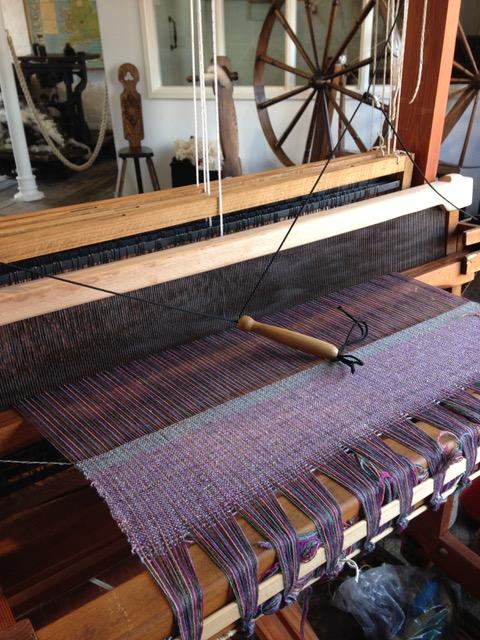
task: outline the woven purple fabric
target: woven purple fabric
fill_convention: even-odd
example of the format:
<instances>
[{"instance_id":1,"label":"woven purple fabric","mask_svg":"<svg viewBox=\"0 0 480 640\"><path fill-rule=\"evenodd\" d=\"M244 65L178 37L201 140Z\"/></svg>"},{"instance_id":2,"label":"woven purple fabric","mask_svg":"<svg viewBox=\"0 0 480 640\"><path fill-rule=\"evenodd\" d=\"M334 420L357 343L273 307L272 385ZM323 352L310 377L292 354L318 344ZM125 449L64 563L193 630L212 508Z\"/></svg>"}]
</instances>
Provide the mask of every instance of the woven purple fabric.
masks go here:
<instances>
[{"instance_id":1,"label":"woven purple fabric","mask_svg":"<svg viewBox=\"0 0 480 640\"><path fill-rule=\"evenodd\" d=\"M389 346L376 343L377 351L366 355L360 350L367 363L359 376L351 376L341 367L323 364L213 409L162 431L156 432L81 463L80 467L108 503L114 515L128 533L134 549L149 558L165 552L168 547L224 520L258 495L261 490L279 490L290 485L292 481L325 461L343 446L370 456L369 447L386 428L391 436L402 431L402 416L411 412L421 415L430 404L454 394L461 386L480 379L480 316L467 315ZM147 506L152 513L146 528L145 517Z\"/></svg>"},{"instance_id":2,"label":"woven purple fabric","mask_svg":"<svg viewBox=\"0 0 480 640\"><path fill-rule=\"evenodd\" d=\"M260 337L234 329L188 343L71 384L18 405L19 410L27 414L37 423L44 433L69 459L77 461L103 453L137 438L168 426L314 365L316 361L310 356L287 348ZM458 297L398 275L389 275L373 281L308 302L266 317L264 321L328 340L337 345L342 344L351 325L350 320L336 309L340 304L356 317L369 323L369 343L463 305L465 301Z\"/></svg>"},{"instance_id":3,"label":"woven purple fabric","mask_svg":"<svg viewBox=\"0 0 480 640\"><path fill-rule=\"evenodd\" d=\"M398 498L402 507L398 526L404 526L418 472L411 462L389 449L379 437L384 432L419 451L427 460L431 474L444 473L448 454L419 430L407 416L439 415L442 430L454 414L454 431L470 461L478 442L478 430L460 418L438 402L452 400L476 416L477 405L462 396L464 387L480 381L480 306L394 275L276 315L277 322L341 343L349 323L335 309L339 303L370 325L372 343L353 352L366 362L354 377L338 364L314 363L308 358L235 331L206 338L24 402L20 408L54 443L76 461L106 501L135 550L148 566L175 609L182 638L198 640L201 633L201 596L187 550L192 541L199 543L227 574L249 632L255 615L257 593L255 556L234 517L242 511L276 547L286 578L288 601L297 584L300 543L278 512L275 495L283 492L314 521L319 543L325 546L328 572L333 575L342 565L343 522L337 501L310 475L313 469L320 468L358 496L367 517L369 539L378 531L379 509L385 499Z\"/></svg>"}]
</instances>

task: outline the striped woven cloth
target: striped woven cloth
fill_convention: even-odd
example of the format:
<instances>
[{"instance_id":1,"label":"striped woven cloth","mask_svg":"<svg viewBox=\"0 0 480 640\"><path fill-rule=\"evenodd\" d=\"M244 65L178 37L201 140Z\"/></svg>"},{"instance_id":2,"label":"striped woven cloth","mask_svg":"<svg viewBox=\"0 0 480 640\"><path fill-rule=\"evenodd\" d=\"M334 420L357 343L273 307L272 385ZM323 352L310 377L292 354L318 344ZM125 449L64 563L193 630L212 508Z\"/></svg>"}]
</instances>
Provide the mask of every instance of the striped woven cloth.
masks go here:
<instances>
[{"instance_id":1,"label":"striped woven cloth","mask_svg":"<svg viewBox=\"0 0 480 640\"><path fill-rule=\"evenodd\" d=\"M467 462L466 478L475 465L480 417L480 404L466 389L480 389L480 306L394 274L273 315L265 320L342 344L351 322L337 310L338 304L369 325L369 342L352 352L366 363L354 376L339 364L321 362L258 337L232 330L177 347L22 402L18 408L89 478L170 601L183 639L199 640L202 627L202 593L187 549L192 542L200 544L226 573L242 614L245 631L251 632L257 611L258 590L256 556L235 518L240 512L273 544L284 579L283 604L292 602L302 585L297 574L306 552L275 497L282 493L315 523L315 543L326 548L325 576L333 576L343 567L343 527L340 505L311 472L318 468L358 497L368 526L367 544L378 531L380 509L385 499L400 499L399 529L405 525L419 471L409 460L392 452L380 436L389 436L425 457L435 485L433 503L439 504L451 453L416 426L415 419L425 419L454 435Z\"/></svg>"}]
</instances>

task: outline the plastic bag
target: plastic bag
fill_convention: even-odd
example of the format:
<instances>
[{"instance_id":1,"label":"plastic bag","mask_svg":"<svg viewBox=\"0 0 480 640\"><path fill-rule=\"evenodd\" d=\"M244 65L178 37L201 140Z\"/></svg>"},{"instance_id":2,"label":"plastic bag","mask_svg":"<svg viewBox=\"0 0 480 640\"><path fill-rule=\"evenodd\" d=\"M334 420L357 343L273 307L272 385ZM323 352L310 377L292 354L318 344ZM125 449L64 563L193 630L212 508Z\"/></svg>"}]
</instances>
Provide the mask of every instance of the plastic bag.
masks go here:
<instances>
[{"instance_id":1,"label":"plastic bag","mask_svg":"<svg viewBox=\"0 0 480 640\"><path fill-rule=\"evenodd\" d=\"M459 597L459 590L440 579L433 573L412 567L385 565L362 571L355 577L345 580L335 592L332 603L336 607L353 615L362 628L366 637L372 640L439 640L449 637L454 623Z\"/></svg>"}]
</instances>

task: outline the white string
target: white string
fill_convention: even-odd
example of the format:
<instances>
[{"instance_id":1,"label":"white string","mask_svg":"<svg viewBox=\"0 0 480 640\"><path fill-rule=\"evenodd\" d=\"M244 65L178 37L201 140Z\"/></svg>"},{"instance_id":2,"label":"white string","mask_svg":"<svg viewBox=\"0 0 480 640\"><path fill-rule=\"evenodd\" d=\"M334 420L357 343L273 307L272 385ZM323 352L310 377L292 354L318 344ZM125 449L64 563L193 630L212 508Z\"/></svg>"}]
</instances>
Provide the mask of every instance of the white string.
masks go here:
<instances>
[{"instance_id":1,"label":"white string","mask_svg":"<svg viewBox=\"0 0 480 640\"><path fill-rule=\"evenodd\" d=\"M72 466L72 463L65 462L47 461L34 461L28 460L30 461L11 459L0 459L0 463L13 464L29 465L33 465L38 466L38 465L45 466Z\"/></svg>"},{"instance_id":2,"label":"white string","mask_svg":"<svg viewBox=\"0 0 480 640\"><path fill-rule=\"evenodd\" d=\"M428 0L424 0L424 7L422 21L422 27L420 43L419 60L419 65L418 70L417 81L413 96L408 103L411 104L415 101L420 87L423 74L424 54L425 41L426 27L426 20L428 9Z\"/></svg>"},{"instance_id":3,"label":"white string","mask_svg":"<svg viewBox=\"0 0 480 640\"><path fill-rule=\"evenodd\" d=\"M390 87L389 110L389 116L391 121L394 121L395 103L395 93L396 89L395 84L395 74L393 73L394 67L394 48L392 43L393 39L392 37L389 44L389 67ZM391 0L390 20L389 31L392 28L395 17L397 14L397 0ZM388 153L391 153L393 145L394 139L392 132L390 132L388 142Z\"/></svg>"},{"instance_id":4,"label":"white string","mask_svg":"<svg viewBox=\"0 0 480 640\"><path fill-rule=\"evenodd\" d=\"M195 155L195 163L196 185L199 186L199 156L198 133L198 124L197 101L196 69L195 25L194 14L194 0L190 0L190 12L191 34L192 69L193 100L194 120L194 133Z\"/></svg>"},{"instance_id":5,"label":"white string","mask_svg":"<svg viewBox=\"0 0 480 640\"><path fill-rule=\"evenodd\" d=\"M354 576L355 582L357 582L358 583L360 575L360 569L357 563L351 558L346 560L345 564L351 568L355 570L355 578Z\"/></svg>"},{"instance_id":6,"label":"white string","mask_svg":"<svg viewBox=\"0 0 480 640\"><path fill-rule=\"evenodd\" d=\"M401 40L401 48L397 79L395 114L395 127L398 129L400 114L401 96L403 83L403 73L405 54L406 37L409 6L409 0L404 0L403 13L403 18ZM393 138L393 148L395 152L397 149L397 139L395 135Z\"/></svg>"},{"instance_id":7,"label":"white string","mask_svg":"<svg viewBox=\"0 0 480 640\"><path fill-rule=\"evenodd\" d=\"M376 94L376 86L377 66L378 44L378 13L379 7L378 3L375 3L374 10L373 44L373 70L371 84L372 82L372 88L371 92L374 97ZM374 136L374 127L376 112L375 106L372 100L371 110L370 127L370 138L374 141L373 134Z\"/></svg>"},{"instance_id":8,"label":"white string","mask_svg":"<svg viewBox=\"0 0 480 640\"><path fill-rule=\"evenodd\" d=\"M389 54L390 54L388 66L389 70L390 86L390 93L388 111L389 117L392 122L395 97L395 90L392 64L393 54L392 39L389 44ZM395 0L391 0L390 19L395 12L396 2ZM388 138L388 146L387 144L388 153L390 153L393 141L390 131Z\"/></svg>"},{"instance_id":9,"label":"white string","mask_svg":"<svg viewBox=\"0 0 480 640\"><path fill-rule=\"evenodd\" d=\"M210 195L210 173L208 147L208 126L207 115L206 92L205 77L204 54L203 28L202 15L202 0L197 0L197 26L199 46L199 75L200 85L201 107L202 133L202 147L203 163L204 185L204 191Z\"/></svg>"},{"instance_id":10,"label":"white string","mask_svg":"<svg viewBox=\"0 0 480 640\"><path fill-rule=\"evenodd\" d=\"M212 40L213 56L214 78L215 112L217 145L216 144L217 158L218 184L218 208L220 227L220 236L224 236L223 215L223 205L222 174L221 154L220 131L219 113L218 80L217 46L216 27L216 8L215 6L216 0L211 0L212 22Z\"/></svg>"},{"instance_id":11,"label":"white string","mask_svg":"<svg viewBox=\"0 0 480 640\"><path fill-rule=\"evenodd\" d=\"M389 55L390 53L389 64L390 90L389 107L389 116L392 123L395 119L396 93L397 86L396 85L396 74L394 74L394 67L395 53L393 45L393 38L391 38L389 46ZM390 21L389 32L393 25L396 15L398 15L398 0L391 0L392 4L390 12ZM395 138L390 130L388 141L388 152L389 154L392 150Z\"/></svg>"},{"instance_id":12,"label":"white string","mask_svg":"<svg viewBox=\"0 0 480 640\"><path fill-rule=\"evenodd\" d=\"M390 19L391 5L391 0L388 0L387 5L387 14L385 20L385 39L386 43L384 51L383 77L382 80L382 104L385 105L385 93L387 73L388 57L389 44L388 39ZM383 130L381 128L380 134L382 141L382 148L384 144L383 134ZM380 126L382 127L382 123Z\"/></svg>"}]
</instances>

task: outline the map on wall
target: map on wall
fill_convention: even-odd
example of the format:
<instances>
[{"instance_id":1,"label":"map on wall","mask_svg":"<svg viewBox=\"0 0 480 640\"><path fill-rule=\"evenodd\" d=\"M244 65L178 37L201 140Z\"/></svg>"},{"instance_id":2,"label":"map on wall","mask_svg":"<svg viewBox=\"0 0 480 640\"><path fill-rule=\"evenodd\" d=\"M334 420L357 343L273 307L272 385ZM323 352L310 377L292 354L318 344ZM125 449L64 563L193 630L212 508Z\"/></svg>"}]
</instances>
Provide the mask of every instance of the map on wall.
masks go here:
<instances>
[{"instance_id":1,"label":"map on wall","mask_svg":"<svg viewBox=\"0 0 480 640\"><path fill-rule=\"evenodd\" d=\"M101 55L101 44L96 4L96 0L25 0L29 15L33 41L42 42L45 46L48 53L62 53L67 41L77 51ZM88 62L89 67L98 68L104 65L100 59Z\"/></svg>"}]
</instances>

